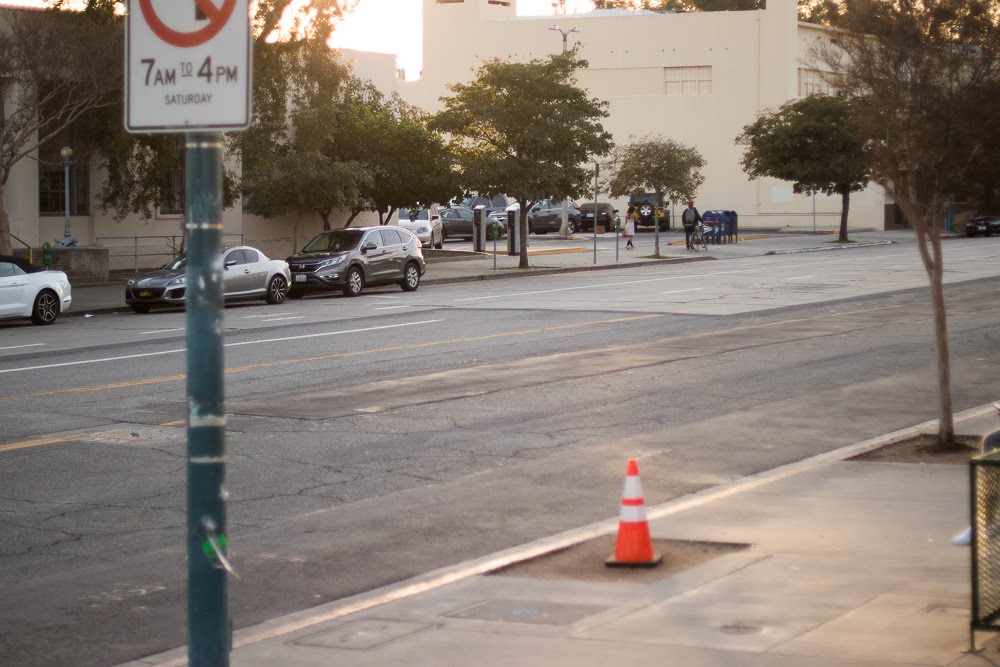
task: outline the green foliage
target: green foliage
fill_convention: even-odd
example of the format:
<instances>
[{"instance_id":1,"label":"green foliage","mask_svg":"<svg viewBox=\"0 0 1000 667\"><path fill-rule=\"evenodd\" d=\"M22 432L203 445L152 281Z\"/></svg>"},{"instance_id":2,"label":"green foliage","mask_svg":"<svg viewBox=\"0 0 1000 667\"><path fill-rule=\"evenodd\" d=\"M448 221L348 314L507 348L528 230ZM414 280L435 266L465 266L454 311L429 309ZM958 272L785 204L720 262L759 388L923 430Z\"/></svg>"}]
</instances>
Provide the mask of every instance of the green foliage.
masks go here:
<instances>
[{"instance_id":1,"label":"green foliage","mask_svg":"<svg viewBox=\"0 0 1000 667\"><path fill-rule=\"evenodd\" d=\"M607 184L608 194L613 197L620 197L647 192L655 192L666 200L678 202L693 199L704 179L699 170L706 165L703 157L696 149L675 141L655 136L651 136L614 148L611 164L612 175Z\"/></svg>"},{"instance_id":2,"label":"green foliage","mask_svg":"<svg viewBox=\"0 0 1000 667\"><path fill-rule=\"evenodd\" d=\"M675 141L655 136L651 136L615 148L610 166L612 174L607 184L608 193L613 197L620 197L652 191L656 193L658 202L665 200L674 201L685 201L693 198L704 179L700 172L706 161L696 149ZM659 257L659 221L655 219L654 234L654 254Z\"/></svg>"},{"instance_id":3,"label":"green foliage","mask_svg":"<svg viewBox=\"0 0 1000 667\"><path fill-rule=\"evenodd\" d=\"M4 200L4 189L14 166L23 159L33 157L38 148L63 139L70 128L90 114L114 104L120 95L123 48L123 34L119 26L105 15L10 10L4 13L4 24L0 32L0 95L5 101L0 119L0 254L9 254L11 249L10 223Z\"/></svg>"},{"instance_id":4,"label":"green foliage","mask_svg":"<svg viewBox=\"0 0 1000 667\"><path fill-rule=\"evenodd\" d=\"M754 123L746 126L736 142L747 146L741 164L751 178L770 177L792 182L795 193L821 192L830 195L863 190L868 182L866 155L859 131L852 122L849 101L844 98L818 94L788 102L772 113L761 114Z\"/></svg>"},{"instance_id":5,"label":"green foliage","mask_svg":"<svg viewBox=\"0 0 1000 667\"><path fill-rule=\"evenodd\" d=\"M752 178L769 177L792 182L794 193L840 194L843 204L840 229L840 241L848 241L847 224L850 192L864 190L868 181L868 158L860 132L852 120L851 103L845 98L817 94L788 102L774 112L761 114L754 123L746 126L735 141L746 146L741 163L745 172Z\"/></svg>"},{"instance_id":6,"label":"green foliage","mask_svg":"<svg viewBox=\"0 0 1000 667\"><path fill-rule=\"evenodd\" d=\"M573 50L541 60L519 63L491 60L484 63L471 83L450 85L452 96L442 99L444 107L430 123L433 128L452 135L460 186L469 191L507 194L517 200L521 207L520 227L526 238L528 209L533 202L545 197L577 196L589 190L591 170L585 163L607 153L611 147L611 138L599 121L607 116L604 103L588 97L585 91L576 86L573 72L588 65ZM521 267L527 267L527 247L522 244Z\"/></svg>"}]
</instances>

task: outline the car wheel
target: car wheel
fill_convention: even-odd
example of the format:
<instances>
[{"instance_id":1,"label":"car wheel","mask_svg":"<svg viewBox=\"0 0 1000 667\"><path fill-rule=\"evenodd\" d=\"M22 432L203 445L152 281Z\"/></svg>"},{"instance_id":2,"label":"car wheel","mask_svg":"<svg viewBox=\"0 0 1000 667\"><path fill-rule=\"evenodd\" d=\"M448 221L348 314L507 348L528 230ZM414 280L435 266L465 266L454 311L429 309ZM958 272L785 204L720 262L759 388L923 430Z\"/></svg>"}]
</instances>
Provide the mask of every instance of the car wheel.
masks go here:
<instances>
[{"instance_id":1,"label":"car wheel","mask_svg":"<svg viewBox=\"0 0 1000 667\"><path fill-rule=\"evenodd\" d=\"M568 219L567 224L567 234L572 236L576 230L576 225L572 219Z\"/></svg>"},{"instance_id":2,"label":"car wheel","mask_svg":"<svg viewBox=\"0 0 1000 667\"><path fill-rule=\"evenodd\" d=\"M416 263L411 262L406 265L404 272L404 278L400 284L403 291L411 292L416 290L419 286L420 280L420 273L419 268Z\"/></svg>"},{"instance_id":3,"label":"car wheel","mask_svg":"<svg viewBox=\"0 0 1000 667\"><path fill-rule=\"evenodd\" d=\"M437 243L433 244L435 249L442 249L444 240L444 234L442 230L442 232L439 240ZM433 240L433 233L432 235L432 242Z\"/></svg>"},{"instance_id":4,"label":"car wheel","mask_svg":"<svg viewBox=\"0 0 1000 667\"><path fill-rule=\"evenodd\" d=\"M639 214L641 218L646 219L652 218L653 214L653 207L649 202L644 202L639 205Z\"/></svg>"},{"instance_id":5,"label":"car wheel","mask_svg":"<svg viewBox=\"0 0 1000 667\"><path fill-rule=\"evenodd\" d=\"M131 304L131 308L135 313L140 314L145 314L150 312L151 306L147 304Z\"/></svg>"},{"instance_id":6,"label":"car wheel","mask_svg":"<svg viewBox=\"0 0 1000 667\"><path fill-rule=\"evenodd\" d=\"M266 292L265 299L268 304L280 304L284 302L288 291L288 284L283 275L276 275L271 278L268 284Z\"/></svg>"},{"instance_id":7,"label":"car wheel","mask_svg":"<svg viewBox=\"0 0 1000 667\"><path fill-rule=\"evenodd\" d=\"M362 293L364 285L364 277L360 269L356 267L352 267L347 272L345 285L342 292L347 296L357 296Z\"/></svg>"},{"instance_id":8,"label":"car wheel","mask_svg":"<svg viewBox=\"0 0 1000 667\"><path fill-rule=\"evenodd\" d=\"M441 240L442 244L447 240L448 240L448 237L446 229L442 228Z\"/></svg>"},{"instance_id":9,"label":"car wheel","mask_svg":"<svg viewBox=\"0 0 1000 667\"><path fill-rule=\"evenodd\" d=\"M45 289L38 294L35 299L32 310L31 321L37 325L46 325L54 323L59 315L60 307L58 296L51 290Z\"/></svg>"}]
</instances>

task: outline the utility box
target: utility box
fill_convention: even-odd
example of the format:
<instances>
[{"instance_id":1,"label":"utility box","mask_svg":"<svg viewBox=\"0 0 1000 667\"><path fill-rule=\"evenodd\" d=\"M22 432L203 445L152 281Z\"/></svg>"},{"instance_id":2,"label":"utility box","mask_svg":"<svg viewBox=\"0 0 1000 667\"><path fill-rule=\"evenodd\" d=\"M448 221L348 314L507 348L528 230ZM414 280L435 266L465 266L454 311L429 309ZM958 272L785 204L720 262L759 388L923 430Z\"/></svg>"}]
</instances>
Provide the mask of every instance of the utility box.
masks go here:
<instances>
[{"instance_id":1,"label":"utility box","mask_svg":"<svg viewBox=\"0 0 1000 667\"><path fill-rule=\"evenodd\" d=\"M485 244L488 232L487 227L489 223L486 211L486 206L481 204L476 206L473 212L473 250L476 252L485 252Z\"/></svg>"}]
</instances>

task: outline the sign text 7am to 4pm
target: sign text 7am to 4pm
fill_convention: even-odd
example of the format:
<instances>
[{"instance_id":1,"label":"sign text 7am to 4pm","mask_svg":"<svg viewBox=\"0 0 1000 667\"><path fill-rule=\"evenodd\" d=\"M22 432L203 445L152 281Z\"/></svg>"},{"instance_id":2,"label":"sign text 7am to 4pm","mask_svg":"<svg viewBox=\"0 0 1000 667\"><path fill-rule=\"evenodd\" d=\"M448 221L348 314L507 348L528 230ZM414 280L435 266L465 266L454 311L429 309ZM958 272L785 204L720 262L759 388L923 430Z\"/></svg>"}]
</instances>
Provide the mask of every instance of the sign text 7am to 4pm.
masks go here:
<instances>
[{"instance_id":1,"label":"sign text 7am to 4pm","mask_svg":"<svg viewBox=\"0 0 1000 667\"><path fill-rule=\"evenodd\" d=\"M250 123L251 68L251 45L249 25L249 0L129 0L127 21L125 126L128 131L139 133L245 129Z\"/></svg>"}]
</instances>

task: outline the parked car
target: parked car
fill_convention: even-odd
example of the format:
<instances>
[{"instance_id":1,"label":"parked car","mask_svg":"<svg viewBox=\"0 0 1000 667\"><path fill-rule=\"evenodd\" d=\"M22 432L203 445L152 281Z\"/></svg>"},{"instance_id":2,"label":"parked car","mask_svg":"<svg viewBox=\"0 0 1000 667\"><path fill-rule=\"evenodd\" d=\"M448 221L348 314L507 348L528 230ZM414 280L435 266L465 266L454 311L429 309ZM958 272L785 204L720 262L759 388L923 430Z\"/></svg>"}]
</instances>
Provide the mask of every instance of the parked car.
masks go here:
<instances>
[{"instance_id":1,"label":"parked car","mask_svg":"<svg viewBox=\"0 0 1000 667\"><path fill-rule=\"evenodd\" d=\"M449 207L440 210L445 239L461 238L472 239L473 233L474 211L464 207ZM500 239L506 234L506 225L503 221L499 225ZM490 222L494 221L491 213Z\"/></svg>"},{"instance_id":2,"label":"parked car","mask_svg":"<svg viewBox=\"0 0 1000 667\"><path fill-rule=\"evenodd\" d=\"M978 235L990 236L995 233L1000 233L1000 216L977 216L970 217L966 223L966 236L971 237Z\"/></svg>"},{"instance_id":3,"label":"parked car","mask_svg":"<svg viewBox=\"0 0 1000 667\"><path fill-rule=\"evenodd\" d=\"M424 247L433 247L439 249L443 247L444 234L439 209L433 205L427 208L408 208L400 209L398 213L398 226L408 230L418 238Z\"/></svg>"},{"instance_id":4,"label":"parked car","mask_svg":"<svg viewBox=\"0 0 1000 667\"><path fill-rule=\"evenodd\" d=\"M594 230L595 214L596 212L596 223L597 227L603 227L605 231L614 231L615 227L615 217L618 212L610 203L599 203L588 202L579 204L578 208L581 210L580 229Z\"/></svg>"},{"instance_id":5,"label":"parked car","mask_svg":"<svg viewBox=\"0 0 1000 667\"><path fill-rule=\"evenodd\" d=\"M279 304L285 301L291 279L288 264L283 260L270 258L258 249L248 246L239 246L225 249L223 257L223 290L225 300L263 299L270 304ZM187 256L179 256L158 270L136 275L127 280L125 290L125 302L137 313L148 313L153 306L184 306L186 293Z\"/></svg>"},{"instance_id":6,"label":"parked car","mask_svg":"<svg viewBox=\"0 0 1000 667\"><path fill-rule=\"evenodd\" d=\"M348 296L356 296L362 293L364 287L396 283L405 291L416 291L426 268L421 242L416 235L404 229L392 226L349 228L324 232L311 239L301 251L287 258L292 273L290 298L298 298L309 292L340 290Z\"/></svg>"},{"instance_id":7,"label":"parked car","mask_svg":"<svg viewBox=\"0 0 1000 667\"><path fill-rule=\"evenodd\" d=\"M653 227L655 218L658 214L660 230L670 230L669 211L665 208L662 199L658 199L655 192L644 193L634 194L630 196L629 205L634 206L638 209L639 217L639 225Z\"/></svg>"},{"instance_id":8,"label":"parked car","mask_svg":"<svg viewBox=\"0 0 1000 667\"><path fill-rule=\"evenodd\" d=\"M72 302L71 287L67 276L63 271L51 270L36 266L21 258L10 256L0 256L0 319L30 319L35 325L46 325L54 323L60 314L70 308Z\"/></svg>"},{"instance_id":9,"label":"parked car","mask_svg":"<svg viewBox=\"0 0 1000 667\"><path fill-rule=\"evenodd\" d=\"M562 212L563 200L546 198L534 203L528 213L528 234L543 234L551 232L557 233L561 231ZM568 233L572 234L580 226L581 216L581 211L571 199L567 202L568 214Z\"/></svg>"},{"instance_id":10,"label":"parked car","mask_svg":"<svg viewBox=\"0 0 1000 667\"><path fill-rule=\"evenodd\" d=\"M516 201L503 194L489 196L474 194L458 200L453 200L452 206L460 206L472 210L479 206L483 206L486 214L488 215L493 212L506 210L512 204Z\"/></svg>"}]
</instances>

